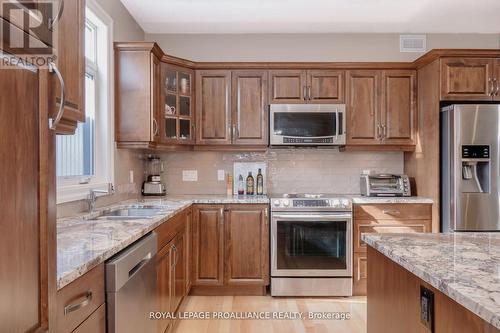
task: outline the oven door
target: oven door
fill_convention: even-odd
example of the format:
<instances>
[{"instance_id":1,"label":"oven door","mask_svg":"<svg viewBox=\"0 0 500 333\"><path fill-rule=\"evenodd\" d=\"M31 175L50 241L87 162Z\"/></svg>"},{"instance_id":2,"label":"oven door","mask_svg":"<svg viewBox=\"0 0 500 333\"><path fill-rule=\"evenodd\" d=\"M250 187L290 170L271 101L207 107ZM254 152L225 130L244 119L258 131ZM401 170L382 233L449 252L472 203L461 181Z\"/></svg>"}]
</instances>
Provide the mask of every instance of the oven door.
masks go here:
<instances>
[{"instance_id":1,"label":"oven door","mask_svg":"<svg viewBox=\"0 0 500 333\"><path fill-rule=\"evenodd\" d=\"M292 213L278 212L273 214L271 228L271 273L272 277L313 276L346 277L352 276L352 215L348 213L316 213L310 212Z\"/></svg>"},{"instance_id":2,"label":"oven door","mask_svg":"<svg viewBox=\"0 0 500 333\"><path fill-rule=\"evenodd\" d=\"M283 104L273 104L270 108L270 144L273 145L342 145L346 143L345 126L345 106L332 104L293 104L289 105Z\"/></svg>"}]
</instances>

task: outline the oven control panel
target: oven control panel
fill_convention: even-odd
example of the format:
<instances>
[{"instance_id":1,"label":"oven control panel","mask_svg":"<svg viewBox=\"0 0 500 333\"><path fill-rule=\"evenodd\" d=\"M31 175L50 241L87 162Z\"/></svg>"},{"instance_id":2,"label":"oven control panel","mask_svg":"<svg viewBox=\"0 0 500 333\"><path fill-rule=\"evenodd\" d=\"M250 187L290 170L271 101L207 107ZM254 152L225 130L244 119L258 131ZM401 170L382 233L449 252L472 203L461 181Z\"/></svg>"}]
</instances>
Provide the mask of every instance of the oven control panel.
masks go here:
<instances>
[{"instance_id":1,"label":"oven control panel","mask_svg":"<svg viewBox=\"0 0 500 333\"><path fill-rule=\"evenodd\" d=\"M272 199L271 203L273 208L278 208L294 210L307 209L320 209L343 210L351 210L352 204L351 200L343 198L327 198L315 199L297 198L293 199L285 198L280 198L276 199Z\"/></svg>"}]
</instances>

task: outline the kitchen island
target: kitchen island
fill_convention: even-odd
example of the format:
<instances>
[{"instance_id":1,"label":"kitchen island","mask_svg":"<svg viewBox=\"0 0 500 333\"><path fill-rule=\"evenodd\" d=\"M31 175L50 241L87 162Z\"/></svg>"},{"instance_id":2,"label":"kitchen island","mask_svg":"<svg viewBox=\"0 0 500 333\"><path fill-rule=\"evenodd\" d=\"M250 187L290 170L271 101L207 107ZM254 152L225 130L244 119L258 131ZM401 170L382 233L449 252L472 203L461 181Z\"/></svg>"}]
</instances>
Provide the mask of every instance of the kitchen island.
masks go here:
<instances>
[{"instance_id":1,"label":"kitchen island","mask_svg":"<svg viewBox=\"0 0 500 333\"><path fill-rule=\"evenodd\" d=\"M363 234L362 239L368 246L368 307L367 322L368 332L500 332L500 233L455 233L453 234Z\"/></svg>"}]
</instances>

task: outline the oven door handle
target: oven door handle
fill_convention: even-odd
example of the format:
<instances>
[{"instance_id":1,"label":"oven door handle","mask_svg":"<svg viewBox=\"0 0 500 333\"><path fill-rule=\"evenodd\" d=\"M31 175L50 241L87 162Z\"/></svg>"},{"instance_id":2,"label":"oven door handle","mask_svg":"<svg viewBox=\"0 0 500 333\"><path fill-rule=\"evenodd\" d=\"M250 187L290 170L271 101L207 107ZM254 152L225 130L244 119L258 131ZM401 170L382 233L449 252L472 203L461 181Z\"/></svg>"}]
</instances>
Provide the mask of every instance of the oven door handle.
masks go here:
<instances>
[{"instance_id":1,"label":"oven door handle","mask_svg":"<svg viewBox=\"0 0 500 333\"><path fill-rule=\"evenodd\" d=\"M309 214L305 215L299 214L272 214L272 218L276 220L289 220L306 221L311 220L315 221L322 220L320 221L331 220L333 221L338 220L352 219L352 214Z\"/></svg>"}]
</instances>

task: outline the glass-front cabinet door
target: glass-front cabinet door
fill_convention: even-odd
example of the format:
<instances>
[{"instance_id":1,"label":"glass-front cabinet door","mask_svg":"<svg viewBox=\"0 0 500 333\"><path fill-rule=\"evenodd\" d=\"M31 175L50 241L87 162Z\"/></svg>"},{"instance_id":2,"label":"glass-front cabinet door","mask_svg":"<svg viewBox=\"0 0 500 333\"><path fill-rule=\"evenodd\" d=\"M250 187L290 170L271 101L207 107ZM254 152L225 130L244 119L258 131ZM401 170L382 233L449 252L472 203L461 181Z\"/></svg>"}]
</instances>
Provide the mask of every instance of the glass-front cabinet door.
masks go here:
<instances>
[{"instance_id":1,"label":"glass-front cabinet door","mask_svg":"<svg viewBox=\"0 0 500 333\"><path fill-rule=\"evenodd\" d=\"M192 84L193 74L192 70L163 63L162 76L162 97L163 101L162 105L162 109L164 121L162 133L163 142L181 144L194 142L193 132L193 126L194 122L193 115L193 104L192 95L193 97Z\"/></svg>"}]
</instances>

